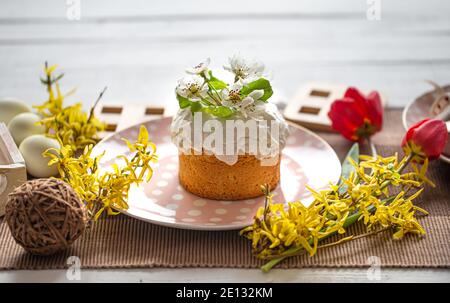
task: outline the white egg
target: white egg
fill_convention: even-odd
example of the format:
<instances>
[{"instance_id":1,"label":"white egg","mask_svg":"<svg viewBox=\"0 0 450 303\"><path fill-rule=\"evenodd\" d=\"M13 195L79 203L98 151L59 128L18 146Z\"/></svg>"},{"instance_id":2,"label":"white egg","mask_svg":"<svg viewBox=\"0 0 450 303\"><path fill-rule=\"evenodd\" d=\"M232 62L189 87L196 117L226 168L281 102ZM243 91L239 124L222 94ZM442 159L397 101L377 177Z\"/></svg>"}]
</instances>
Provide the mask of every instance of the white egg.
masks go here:
<instances>
[{"instance_id":1,"label":"white egg","mask_svg":"<svg viewBox=\"0 0 450 303\"><path fill-rule=\"evenodd\" d=\"M42 155L48 148L55 148L59 150L60 146L57 140L46 137L45 135L37 134L28 137L24 139L20 145L19 149L25 161L26 168L28 173L34 177L43 178L54 176L58 175L57 165L48 166L49 158Z\"/></svg>"},{"instance_id":2,"label":"white egg","mask_svg":"<svg viewBox=\"0 0 450 303\"><path fill-rule=\"evenodd\" d=\"M36 124L41 120L41 117L33 113L28 112L26 113L22 113L15 116L8 124L8 128L17 146L20 146L20 143L26 138L32 135L37 134L43 134L45 131L45 126Z\"/></svg>"},{"instance_id":3,"label":"white egg","mask_svg":"<svg viewBox=\"0 0 450 303\"><path fill-rule=\"evenodd\" d=\"M10 98L6 98L1 100L0 101L0 122L2 122L6 124L8 124L12 118L13 118L17 115L24 112L30 112L31 110L29 106L28 106L23 102L22 101Z\"/></svg>"}]
</instances>

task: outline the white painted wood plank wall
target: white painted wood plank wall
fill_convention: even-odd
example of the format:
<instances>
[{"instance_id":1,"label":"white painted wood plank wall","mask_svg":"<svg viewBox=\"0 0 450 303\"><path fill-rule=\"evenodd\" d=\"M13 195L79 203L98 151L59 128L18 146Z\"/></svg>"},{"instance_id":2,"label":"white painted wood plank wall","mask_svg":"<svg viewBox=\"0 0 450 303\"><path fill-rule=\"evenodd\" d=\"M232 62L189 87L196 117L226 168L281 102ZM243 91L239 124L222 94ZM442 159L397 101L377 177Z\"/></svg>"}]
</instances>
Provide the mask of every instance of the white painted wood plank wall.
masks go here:
<instances>
[{"instance_id":1,"label":"white painted wood plank wall","mask_svg":"<svg viewBox=\"0 0 450 303\"><path fill-rule=\"evenodd\" d=\"M322 1L228 1L221 4L211 1L131 1L81 0L81 21L68 21L66 17L67 1L41 0L0 1L0 96L16 96L34 104L46 98L38 79L44 60L59 64L67 74L64 84L64 88L79 87L76 100L84 100L88 105L104 85L109 85L107 100L114 102L144 102L156 105L174 101L173 89L185 66L193 64L207 56L212 57L214 67L219 68L229 55L237 51L260 58L273 71L273 79L279 93L289 98L301 84L307 81L322 81L346 83L366 88L377 88L387 93L391 106L404 106L429 87L423 79L431 79L444 84L450 80L450 21L447 16L450 11L450 1L421 1L381 0L381 21L367 21L366 14L368 7L366 0Z\"/></svg>"},{"instance_id":2,"label":"white painted wood plank wall","mask_svg":"<svg viewBox=\"0 0 450 303\"><path fill-rule=\"evenodd\" d=\"M324 81L351 84L365 88L374 88L384 91L389 97L391 106L404 106L429 87L423 79L432 79L441 83L450 83L450 2L445 0L381 0L381 21L367 21L366 14L368 5L366 0L311 0L305 1L233 0L219 2L207 0L135 1L81 0L81 21L68 21L66 17L67 1L55 0L1 0L0 5L0 97L16 96L30 103L39 103L47 96L38 79L44 60L59 64L66 73L63 88L79 87L75 101L83 100L87 107L103 86L108 85L109 89L105 99L112 102L141 102L158 105L174 102L173 89L184 68L208 56L212 58L214 67L219 68L229 55L237 51L260 58L273 72L274 82L279 93L289 98L301 84L307 81ZM192 281L237 282L241 281L334 282L367 282L366 269L321 269L275 270L267 276L256 270L228 269L150 269L144 270L83 271L83 281ZM381 282L395 281L450 282L449 270L383 269ZM0 282L27 281L65 281L65 271L9 271L0 273Z\"/></svg>"}]
</instances>

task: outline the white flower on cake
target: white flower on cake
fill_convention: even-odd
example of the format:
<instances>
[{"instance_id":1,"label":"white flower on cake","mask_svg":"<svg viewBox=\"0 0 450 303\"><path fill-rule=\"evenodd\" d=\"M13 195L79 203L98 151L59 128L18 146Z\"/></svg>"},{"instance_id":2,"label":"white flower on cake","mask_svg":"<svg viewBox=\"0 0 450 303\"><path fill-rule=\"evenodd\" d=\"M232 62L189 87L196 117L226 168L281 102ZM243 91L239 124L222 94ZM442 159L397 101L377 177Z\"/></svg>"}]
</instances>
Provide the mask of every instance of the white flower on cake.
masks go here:
<instances>
[{"instance_id":1,"label":"white flower on cake","mask_svg":"<svg viewBox=\"0 0 450 303\"><path fill-rule=\"evenodd\" d=\"M251 92L248 96L244 98L240 104L238 104L238 109L239 107L240 111L245 118L250 117L256 119L259 114L263 111L264 111L264 104L260 99L264 94L264 90L256 90Z\"/></svg>"},{"instance_id":2,"label":"white flower on cake","mask_svg":"<svg viewBox=\"0 0 450 303\"><path fill-rule=\"evenodd\" d=\"M210 78L209 70L208 67L210 63L210 58L206 58L206 60L201 62L195 66L191 68L187 68L186 71L188 74L199 75L203 76L207 79L209 80Z\"/></svg>"},{"instance_id":3,"label":"white flower on cake","mask_svg":"<svg viewBox=\"0 0 450 303\"><path fill-rule=\"evenodd\" d=\"M179 80L176 89L176 93L181 96L191 101L199 101L203 99L207 96L208 92L208 86L205 82L205 79L202 77L197 75L188 76L183 78Z\"/></svg>"},{"instance_id":4,"label":"white flower on cake","mask_svg":"<svg viewBox=\"0 0 450 303\"><path fill-rule=\"evenodd\" d=\"M289 127L274 104L269 103L273 90L269 80L263 76L264 66L253 60L246 60L238 56L232 56L225 69L232 72L229 83L208 68L209 59L188 71L197 80L181 80L176 90L176 96L180 109L173 118L171 125L172 142L179 148L179 182L187 191L204 198L220 200L232 200L254 198L261 194L258 184L268 184L272 189L279 183L281 154L289 132ZM195 101L190 100L200 96L200 100Z\"/></svg>"},{"instance_id":5,"label":"white flower on cake","mask_svg":"<svg viewBox=\"0 0 450 303\"><path fill-rule=\"evenodd\" d=\"M224 65L224 69L232 72L235 76L235 81L240 80L246 80L246 82L256 79L262 76L265 68L264 64L261 63L255 60L251 60L243 58L239 55L234 55L229 58L229 65Z\"/></svg>"},{"instance_id":6,"label":"white flower on cake","mask_svg":"<svg viewBox=\"0 0 450 303\"><path fill-rule=\"evenodd\" d=\"M233 106L235 105L242 100L240 93L240 92L243 87L243 85L241 81L237 81L229 87L227 87L222 90L222 94L224 101L224 105L229 106Z\"/></svg>"},{"instance_id":7,"label":"white flower on cake","mask_svg":"<svg viewBox=\"0 0 450 303\"><path fill-rule=\"evenodd\" d=\"M234 74L234 82L228 83L216 77L209 68L210 60L209 58L195 66L185 70L189 75L179 81L175 91L178 102L181 109L190 108L192 113L201 112L217 117L224 118L232 117L234 115L243 116L254 116L253 113L258 112L258 105L262 105L266 104L273 93L270 81L263 77L264 66L255 60L248 60L236 55L229 59L229 65L224 68Z\"/></svg>"}]
</instances>

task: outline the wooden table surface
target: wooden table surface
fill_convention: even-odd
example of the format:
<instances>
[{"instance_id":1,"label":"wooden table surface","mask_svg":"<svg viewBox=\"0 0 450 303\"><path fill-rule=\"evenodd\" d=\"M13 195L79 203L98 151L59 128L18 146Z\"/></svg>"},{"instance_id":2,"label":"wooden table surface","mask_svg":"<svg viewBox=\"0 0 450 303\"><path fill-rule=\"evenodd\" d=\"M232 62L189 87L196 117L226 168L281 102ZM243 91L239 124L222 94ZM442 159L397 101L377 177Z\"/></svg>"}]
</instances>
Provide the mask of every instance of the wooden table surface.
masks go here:
<instances>
[{"instance_id":1,"label":"wooden table surface","mask_svg":"<svg viewBox=\"0 0 450 303\"><path fill-rule=\"evenodd\" d=\"M207 1L170 1L46 0L0 1L0 98L10 96L20 98L30 104L41 103L47 96L39 80L45 60L59 65L66 75L62 84L63 91L78 86L77 95L69 100L83 101L87 108L105 85L109 87L104 101L123 104L139 102L157 106L166 106L175 102L173 92L175 84L185 68L206 57L213 58L212 68L220 68L230 54L238 52L261 59L271 71L277 92L284 100L288 100L302 83L314 81L349 84L368 89L376 88L386 94L392 107L404 106L431 87L423 80L430 79L442 84L448 83L450 78L450 2L442 0L405 1L397 0L311 0L307 1L231 0L221 2ZM321 269L277 270L265 275L256 270L227 269L138 269L132 270L83 270L82 281L195 281L236 281L369 282L366 269ZM401 281L450 282L450 270L414 269L382 269L380 282ZM67 281L65 271L0 271L0 282L29 281ZM366 11L379 6L380 20L368 20ZM81 19L72 21L68 17L79 2Z\"/></svg>"}]
</instances>

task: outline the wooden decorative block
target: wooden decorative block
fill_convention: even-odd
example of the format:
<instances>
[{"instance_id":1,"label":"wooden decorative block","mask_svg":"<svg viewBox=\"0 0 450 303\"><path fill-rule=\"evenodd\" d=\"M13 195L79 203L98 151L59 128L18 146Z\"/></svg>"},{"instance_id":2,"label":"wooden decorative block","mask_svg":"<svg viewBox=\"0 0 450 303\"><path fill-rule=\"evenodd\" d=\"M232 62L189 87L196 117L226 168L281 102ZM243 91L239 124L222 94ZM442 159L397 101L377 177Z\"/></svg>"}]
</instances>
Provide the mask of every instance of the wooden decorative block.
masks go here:
<instances>
[{"instance_id":1,"label":"wooden decorative block","mask_svg":"<svg viewBox=\"0 0 450 303\"><path fill-rule=\"evenodd\" d=\"M25 162L7 128L4 123L0 123L0 217L4 215L7 198L8 194L15 188L26 182L27 178Z\"/></svg>"},{"instance_id":2,"label":"wooden decorative block","mask_svg":"<svg viewBox=\"0 0 450 303\"><path fill-rule=\"evenodd\" d=\"M150 120L174 115L175 108L148 106L144 104L126 104L126 105L106 103L100 101L95 110L96 117L107 124L106 130L99 136L104 137L110 134L134 125L140 123Z\"/></svg>"},{"instance_id":3,"label":"wooden decorative block","mask_svg":"<svg viewBox=\"0 0 450 303\"><path fill-rule=\"evenodd\" d=\"M342 98L349 85L342 85L322 83L308 83L300 88L294 97L289 101L284 113L284 117L288 120L314 130L329 131L331 130L331 122L327 115L333 101L339 98ZM386 103L386 97L380 93L383 105L384 107ZM370 93L365 91L362 93Z\"/></svg>"}]
</instances>

